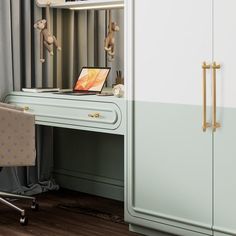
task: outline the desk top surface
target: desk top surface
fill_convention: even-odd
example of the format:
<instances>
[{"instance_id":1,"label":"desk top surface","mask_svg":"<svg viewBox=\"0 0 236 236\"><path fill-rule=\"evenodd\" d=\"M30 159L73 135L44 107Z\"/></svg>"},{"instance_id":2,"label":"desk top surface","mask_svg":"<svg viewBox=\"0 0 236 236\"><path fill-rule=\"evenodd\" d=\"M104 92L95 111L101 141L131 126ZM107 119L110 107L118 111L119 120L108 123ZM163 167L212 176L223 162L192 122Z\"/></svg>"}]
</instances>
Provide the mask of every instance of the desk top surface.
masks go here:
<instances>
[{"instance_id":1,"label":"desk top surface","mask_svg":"<svg viewBox=\"0 0 236 236\"><path fill-rule=\"evenodd\" d=\"M89 95L83 95L79 96L75 95L51 93L47 92L35 93L29 92L13 91L15 92L12 92L5 97L5 99L10 95L20 96L31 97L36 97L47 98L56 99L75 100L82 100L98 102L109 102L122 103L126 100L124 98L120 98L113 96L107 96Z\"/></svg>"}]
</instances>

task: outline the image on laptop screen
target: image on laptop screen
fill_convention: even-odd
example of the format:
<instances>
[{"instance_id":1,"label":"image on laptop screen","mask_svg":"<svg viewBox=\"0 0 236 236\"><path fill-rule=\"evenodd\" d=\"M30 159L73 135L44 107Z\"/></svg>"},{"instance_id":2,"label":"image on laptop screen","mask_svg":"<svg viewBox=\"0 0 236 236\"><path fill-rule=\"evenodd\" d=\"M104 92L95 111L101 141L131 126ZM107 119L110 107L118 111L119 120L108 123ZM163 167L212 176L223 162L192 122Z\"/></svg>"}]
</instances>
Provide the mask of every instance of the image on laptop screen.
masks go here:
<instances>
[{"instance_id":1,"label":"image on laptop screen","mask_svg":"<svg viewBox=\"0 0 236 236\"><path fill-rule=\"evenodd\" d=\"M99 92L101 91L106 80L108 76L110 69L111 68L88 68L84 67L81 71L77 81L74 87L74 91L90 91Z\"/></svg>"}]
</instances>

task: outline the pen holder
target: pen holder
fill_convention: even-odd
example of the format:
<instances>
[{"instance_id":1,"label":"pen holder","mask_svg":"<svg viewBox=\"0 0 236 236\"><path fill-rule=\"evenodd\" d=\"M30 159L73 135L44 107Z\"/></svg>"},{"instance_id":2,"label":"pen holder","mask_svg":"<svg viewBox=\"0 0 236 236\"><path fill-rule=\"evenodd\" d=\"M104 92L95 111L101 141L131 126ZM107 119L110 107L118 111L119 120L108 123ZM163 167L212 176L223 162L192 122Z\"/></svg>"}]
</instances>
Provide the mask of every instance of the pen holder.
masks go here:
<instances>
[{"instance_id":1,"label":"pen holder","mask_svg":"<svg viewBox=\"0 0 236 236\"><path fill-rule=\"evenodd\" d=\"M119 84L123 84L124 86L124 78L120 76L119 76L115 78L117 79L116 80L115 84L118 85Z\"/></svg>"}]
</instances>

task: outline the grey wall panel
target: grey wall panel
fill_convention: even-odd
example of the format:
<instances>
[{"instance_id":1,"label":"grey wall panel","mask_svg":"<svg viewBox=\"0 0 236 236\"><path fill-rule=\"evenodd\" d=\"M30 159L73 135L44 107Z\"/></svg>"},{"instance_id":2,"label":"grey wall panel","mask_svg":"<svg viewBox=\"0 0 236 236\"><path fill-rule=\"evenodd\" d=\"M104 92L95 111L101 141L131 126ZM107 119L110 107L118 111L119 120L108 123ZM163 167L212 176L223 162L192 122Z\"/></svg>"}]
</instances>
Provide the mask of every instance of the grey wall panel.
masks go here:
<instances>
[{"instance_id":1,"label":"grey wall panel","mask_svg":"<svg viewBox=\"0 0 236 236\"><path fill-rule=\"evenodd\" d=\"M118 199L123 200L122 194L124 186L124 137L120 135L114 135L83 131L54 128L54 168L57 176L60 175L57 179L59 184L63 183L63 187L67 187L66 182L64 181L62 176L72 176L74 179L74 183L73 187L69 182L68 187L78 190ZM111 194L109 191L117 191L117 196ZM85 188L84 184L91 185ZM81 182L81 179L86 179L86 181Z\"/></svg>"}]
</instances>

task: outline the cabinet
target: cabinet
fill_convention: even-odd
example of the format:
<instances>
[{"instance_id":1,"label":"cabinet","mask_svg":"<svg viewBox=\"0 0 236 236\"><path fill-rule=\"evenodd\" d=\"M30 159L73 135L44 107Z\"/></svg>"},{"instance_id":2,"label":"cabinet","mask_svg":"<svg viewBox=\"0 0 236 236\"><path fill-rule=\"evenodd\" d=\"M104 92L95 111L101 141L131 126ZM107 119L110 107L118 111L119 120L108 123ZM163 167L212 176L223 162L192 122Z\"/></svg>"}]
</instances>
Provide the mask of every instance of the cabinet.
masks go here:
<instances>
[{"instance_id":1,"label":"cabinet","mask_svg":"<svg viewBox=\"0 0 236 236\"><path fill-rule=\"evenodd\" d=\"M233 60L236 38L236 2L232 0L155 0L144 1L126 1L126 53L128 83L127 87L128 95L128 123L126 153L126 219L135 231L135 225L168 232L179 235L236 235L236 205L234 201L236 197L236 173L233 169L236 165L235 132L234 121L236 117L236 87L235 60ZM203 117L202 113L206 114L206 121L210 123L218 122L222 125L214 131L212 127L207 128L205 133L202 128ZM202 66L205 61L210 67L203 70ZM205 71L206 84L202 83ZM203 103L206 99L206 110L203 109ZM220 67L213 67L214 60ZM203 97L205 87L206 88L205 100ZM216 84L216 91L214 85L214 77Z\"/></svg>"},{"instance_id":2,"label":"cabinet","mask_svg":"<svg viewBox=\"0 0 236 236\"><path fill-rule=\"evenodd\" d=\"M214 223L213 227L215 230L215 236L236 235L236 205L235 201L236 197L236 174L235 170L236 162L236 147L235 143L236 137L236 128L235 124L236 114L236 71L235 73L236 63L235 59L236 47L235 43L236 37L236 17L235 13L236 9L236 2L232 0L214 0L214 57L217 62L221 64L221 68L217 75L217 83L218 87L217 94L217 102L219 106L217 109L217 116L222 126L214 135Z\"/></svg>"}]
</instances>

